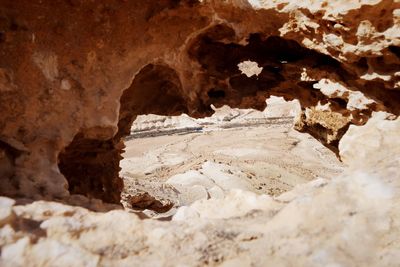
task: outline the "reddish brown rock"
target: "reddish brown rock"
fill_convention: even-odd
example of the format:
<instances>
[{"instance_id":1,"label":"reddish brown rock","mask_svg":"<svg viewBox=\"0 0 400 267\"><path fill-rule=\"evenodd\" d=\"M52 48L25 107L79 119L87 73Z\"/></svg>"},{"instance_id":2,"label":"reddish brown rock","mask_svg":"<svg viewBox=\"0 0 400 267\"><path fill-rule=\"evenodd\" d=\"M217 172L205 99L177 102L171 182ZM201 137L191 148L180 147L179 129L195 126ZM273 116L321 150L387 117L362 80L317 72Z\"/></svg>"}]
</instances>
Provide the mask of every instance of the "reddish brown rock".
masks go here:
<instances>
[{"instance_id":1,"label":"reddish brown rock","mask_svg":"<svg viewBox=\"0 0 400 267\"><path fill-rule=\"evenodd\" d=\"M156 1L133 1L109 0L98 2L73 0L41 1L19 1L5 0L0 3L0 154L1 194L56 198L67 196L68 192L84 194L117 203L122 184L118 176L120 155L123 148L122 137L126 135L135 116L143 113L174 114L186 112L192 116L205 116L211 114L210 104L221 106L264 108L266 97L272 95L283 96L286 100L299 99L303 109L329 104L329 109L323 113L334 112L344 117L340 120L355 124L364 124L373 110L384 110L398 115L400 111L399 9L400 5L397 1L359 1L359 7L340 2L318 6L308 3L308 8L291 1L259 4L265 9L255 9L244 0L219 1L170 0ZM359 91L373 101L364 108L348 111L349 96L331 97L314 87L322 79L327 79L339 83L351 91ZM302 129L317 134L323 143L337 145L341 129L347 129L347 123L339 128L323 122L315 123L305 116ZM257 63L264 70L257 76L248 77L241 73L237 65L247 59ZM328 115L317 118L332 118Z\"/></svg>"}]
</instances>

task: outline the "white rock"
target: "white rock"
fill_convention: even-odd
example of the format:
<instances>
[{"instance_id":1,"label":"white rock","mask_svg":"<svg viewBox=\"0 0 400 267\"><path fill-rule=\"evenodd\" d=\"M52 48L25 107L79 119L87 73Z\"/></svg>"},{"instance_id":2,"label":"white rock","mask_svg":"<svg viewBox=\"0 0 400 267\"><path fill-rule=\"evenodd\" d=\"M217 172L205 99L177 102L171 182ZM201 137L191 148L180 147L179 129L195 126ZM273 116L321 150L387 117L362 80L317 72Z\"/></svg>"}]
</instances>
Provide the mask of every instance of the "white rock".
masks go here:
<instances>
[{"instance_id":1,"label":"white rock","mask_svg":"<svg viewBox=\"0 0 400 267\"><path fill-rule=\"evenodd\" d=\"M4 197L0 197L0 227L10 222L14 217L14 213L12 209L13 205L15 204L15 200L8 198Z\"/></svg>"}]
</instances>

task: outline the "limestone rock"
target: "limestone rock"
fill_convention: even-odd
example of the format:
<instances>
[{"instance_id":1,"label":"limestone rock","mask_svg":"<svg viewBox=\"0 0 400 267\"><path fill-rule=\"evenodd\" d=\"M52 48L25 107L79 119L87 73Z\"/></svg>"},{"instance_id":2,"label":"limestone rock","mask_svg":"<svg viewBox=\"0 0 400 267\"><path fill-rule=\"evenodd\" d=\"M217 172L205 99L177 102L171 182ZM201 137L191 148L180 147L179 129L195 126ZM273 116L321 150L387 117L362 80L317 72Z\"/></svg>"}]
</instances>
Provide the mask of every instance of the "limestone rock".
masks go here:
<instances>
[{"instance_id":1,"label":"limestone rock","mask_svg":"<svg viewBox=\"0 0 400 267\"><path fill-rule=\"evenodd\" d=\"M132 121L140 114L178 115L183 112L196 117L211 115L210 105L265 109L265 99L272 95L280 96L288 100L298 99L303 109L329 104L333 115L319 116L323 121L340 113L344 120L360 126L367 121L372 111L386 111L398 116L399 110L399 18L400 2L391 0L333 1L246 1L242 0L222 1L209 0L205 1L126 1L108 0L102 3L69 1L46 3L5 0L0 5L3 15L0 40L3 63L0 70L0 109L3 115L0 120L1 153L6 153L8 159L1 161L1 173L8 173L2 181L2 194L34 197L64 197L71 193L77 193L118 203L123 184L118 175L124 136L129 135ZM363 108L348 113L346 99L329 96L315 90L313 85L325 79L340 84L349 90L361 92L365 98ZM338 129L325 128L326 123L319 123L317 128L305 121L302 130L319 133L320 142L332 145L335 150L342 134L330 133ZM248 77L240 72L238 64L245 61L255 62L262 73ZM102 175L94 178L99 167L103 169ZM305 79L304 70L311 76Z\"/></svg>"},{"instance_id":2,"label":"limestone rock","mask_svg":"<svg viewBox=\"0 0 400 267\"><path fill-rule=\"evenodd\" d=\"M366 125L358 127L351 126L344 137L339 144L340 154L342 160L354 168L366 168L375 169L375 164L377 160L387 163L395 164L400 163L400 141L397 137L397 132L400 128L400 119L398 118L394 120L393 115L382 112L376 112ZM390 147L392 148L389 150L382 149L386 147Z\"/></svg>"},{"instance_id":3,"label":"limestone rock","mask_svg":"<svg viewBox=\"0 0 400 267\"><path fill-rule=\"evenodd\" d=\"M12 207L15 203L15 201L11 199L3 197L0 197L0 227L10 222L13 218L14 214L12 210Z\"/></svg>"},{"instance_id":4,"label":"limestone rock","mask_svg":"<svg viewBox=\"0 0 400 267\"><path fill-rule=\"evenodd\" d=\"M2 0L0 4L0 195L9 196L0 198L0 266L131 266L139 263L143 266L397 266L400 258L400 178L399 174L400 90L400 2L396 0L321 1L275 0L212 0L62 1ZM216 179L212 186L199 177L192 186L196 199L162 220L140 219L147 216L109 207L101 202L120 203L124 183L119 174L125 138L130 134L132 121L139 115L147 114L175 116L184 113L197 118L211 116L233 124L243 116L236 108L265 110L267 97L283 97L285 101L298 100L302 110L297 123L298 129L309 133L338 154L348 167L342 174L329 167L333 174L301 185L288 192L270 196L243 191L252 189L250 182L244 183L218 163L208 163L202 166L207 179ZM294 133L272 128L273 135L288 134L286 146L293 150L292 158L311 142L293 142ZM238 157L253 155L255 149L245 150L236 142L232 148L213 152L219 155L229 154ZM175 166L192 156L163 155L161 166ZM238 66L241 62L251 62L251 72L242 73ZM159 205L158 200L138 194L153 206ZM177 194L172 185L161 189L171 195ZM160 160L150 153L144 165ZM278 154L277 149L266 141L262 145ZM156 170L163 175L164 168L151 165L148 170ZM315 153L304 154L300 157L313 160ZM244 133L243 143L252 135ZM272 163L267 170L276 171Z\"/></svg>"}]
</instances>

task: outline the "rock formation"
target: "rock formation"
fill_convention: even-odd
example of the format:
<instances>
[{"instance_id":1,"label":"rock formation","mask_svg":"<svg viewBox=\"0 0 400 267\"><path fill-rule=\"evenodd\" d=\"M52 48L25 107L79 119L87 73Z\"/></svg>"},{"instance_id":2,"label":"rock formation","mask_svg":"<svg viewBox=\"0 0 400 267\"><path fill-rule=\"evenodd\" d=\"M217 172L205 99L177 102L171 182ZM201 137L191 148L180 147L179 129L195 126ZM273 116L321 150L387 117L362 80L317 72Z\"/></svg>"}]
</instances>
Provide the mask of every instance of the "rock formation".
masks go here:
<instances>
[{"instance_id":1,"label":"rock formation","mask_svg":"<svg viewBox=\"0 0 400 267\"><path fill-rule=\"evenodd\" d=\"M251 266L397 266L399 261L400 145L398 135L400 129L400 2L396 0L339 0L335 1L293 0L114 0L92 1L70 0L1 0L0 8L0 196L0 227L0 266L90 266L131 265L135 261L150 266L202 265ZM129 134L133 120L140 114L177 115L185 112L192 117L211 116L214 107L252 108L263 110L269 96L283 97L287 101L298 100L302 108L295 129L310 134L338 155L348 167L344 173L332 179L317 179L276 197L235 190L227 192L221 199L203 199L179 208L172 221L140 220L138 216L101 202L120 204L123 183L119 175L125 137ZM159 208L165 208L148 194L141 198Z\"/></svg>"},{"instance_id":2,"label":"rock formation","mask_svg":"<svg viewBox=\"0 0 400 267\"><path fill-rule=\"evenodd\" d=\"M11 196L62 198L71 193L82 194L118 204L122 185L118 173L123 145L122 138L129 133L131 123L137 115L150 113L172 115L185 112L194 117L211 115L210 104L246 108L265 108L265 98L271 95L283 96L286 100L299 99L304 113L296 128L310 133L330 148L337 151L338 142L351 124L363 125L374 111L386 111L398 116L400 97L399 51L400 43L400 3L394 0L326 1L256 1L234 0L227 1L195 0L132 1L110 0L99 2L71 0L46 2L3 0L0 5L0 110L1 194ZM261 72L250 77L241 72L238 65L245 61L256 62Z\"/></svg>"}]
</instances>

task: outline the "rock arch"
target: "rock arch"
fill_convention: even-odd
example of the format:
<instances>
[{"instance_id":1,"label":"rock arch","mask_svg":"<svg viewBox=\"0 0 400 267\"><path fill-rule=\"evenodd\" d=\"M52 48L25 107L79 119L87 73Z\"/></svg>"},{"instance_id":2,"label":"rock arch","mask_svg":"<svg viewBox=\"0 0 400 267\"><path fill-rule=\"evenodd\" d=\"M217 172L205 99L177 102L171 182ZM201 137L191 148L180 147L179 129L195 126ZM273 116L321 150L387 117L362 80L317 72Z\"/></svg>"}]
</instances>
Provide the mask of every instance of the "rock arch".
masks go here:
<instances>
[{"instance_id":1,"label":"rock arch","mask_svg":"<svg viewBox=\"0 0 400 267\"><path fill-rule=\"evenodd\" d=\"M181 86L177 73L168 66L160 64L149 64L143 68L135 77L132 83L128 88L124 90L120 100L120 106L118 126L118 132L113 138L106 140L93 139L85 137L83 133L78 133L72 141L59 156L59 168L61 172L67 179L69 186L69 192L72 194L80 194L101 199L107 202L119 203L123 183L119 175L120 168L119 163L122 158L121 154L124 148L123 138L130 134L131 124L137 115L150 113L157 114L167 114L176 115L187 111L185 99L182 97Z\"/></svg>"}]
</instances>

